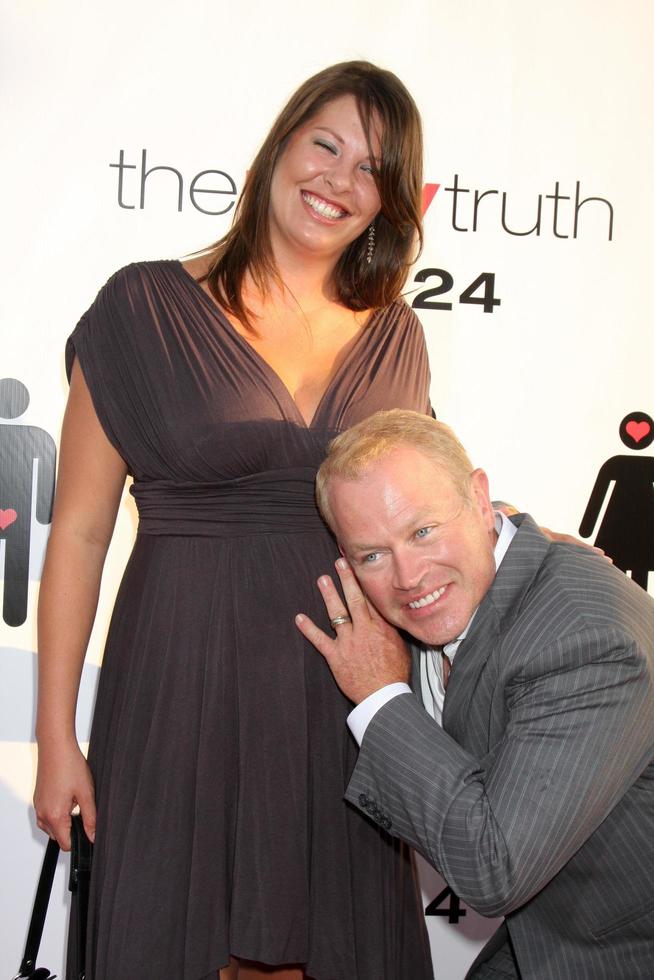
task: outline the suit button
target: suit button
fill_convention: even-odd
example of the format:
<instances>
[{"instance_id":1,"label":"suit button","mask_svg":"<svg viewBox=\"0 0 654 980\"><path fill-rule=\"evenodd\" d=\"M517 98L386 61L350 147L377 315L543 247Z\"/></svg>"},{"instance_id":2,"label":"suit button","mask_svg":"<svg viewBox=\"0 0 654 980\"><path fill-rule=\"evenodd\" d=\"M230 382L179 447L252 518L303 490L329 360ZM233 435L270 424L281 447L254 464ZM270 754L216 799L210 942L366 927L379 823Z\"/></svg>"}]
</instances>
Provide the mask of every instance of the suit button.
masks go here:
<instances>
[{"instance_id":1,"label":"suit button","mask_svg":"<svg viewBox=\"0 0 654 980\"><path fill-rule=\"evenodd\" d=\"M359 797L359 802L362 807L367 808L370 802L370 801L366 794L362 793L361 793Z\"/></svg>"},{"instance_id":2,"label":"suit button","mask_svg":"<svg viewBox=\"0 0 654 980\"><path fill-rule=\"evenodd\" d=\"M384 828L384 829L388 830L392 827L392 823L391 819L386 816L382 819L381 824Z\"/></svg>"}]
</instances>

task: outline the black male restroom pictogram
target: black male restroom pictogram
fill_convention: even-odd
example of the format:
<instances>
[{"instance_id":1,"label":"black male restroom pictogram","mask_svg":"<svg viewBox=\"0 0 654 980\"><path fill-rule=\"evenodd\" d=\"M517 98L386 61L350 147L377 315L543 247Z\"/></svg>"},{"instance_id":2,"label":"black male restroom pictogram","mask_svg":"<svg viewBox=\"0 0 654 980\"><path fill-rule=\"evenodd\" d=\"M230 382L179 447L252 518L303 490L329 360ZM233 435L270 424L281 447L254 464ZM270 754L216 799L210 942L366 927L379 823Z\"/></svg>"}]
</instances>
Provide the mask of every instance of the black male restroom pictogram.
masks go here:
<instances>
[{"instance_id":1,"label":"black male restroom pictogram","mask_svg":"<svg viewBox=\"0 0 654 980\"><path fill-rule=\"evenodd\" d=\"M30 399L28 390L17 378L0 379L0 459L0 541L5 541L4 566L3 620L6 624L13 627L21 626L26 620L29 576L30 540L33 495L36 497L36 520L42 524L50 524L54 489L56 450L54 439L44 430L35 426L3 421L16 419L26 412Z\"/></svg>"}]
</instances>

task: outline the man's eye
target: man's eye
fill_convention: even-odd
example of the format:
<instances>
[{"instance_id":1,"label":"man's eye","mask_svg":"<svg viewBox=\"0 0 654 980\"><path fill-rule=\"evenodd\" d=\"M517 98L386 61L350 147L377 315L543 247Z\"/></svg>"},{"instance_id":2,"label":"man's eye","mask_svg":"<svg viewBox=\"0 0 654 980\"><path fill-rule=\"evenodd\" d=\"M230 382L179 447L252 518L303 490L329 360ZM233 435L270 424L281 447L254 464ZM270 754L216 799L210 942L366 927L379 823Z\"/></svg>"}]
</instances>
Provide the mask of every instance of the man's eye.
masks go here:
<instances>
[{"instance_id":1,"label":"man's eye","mask_svg":"<svg viewBox=\"0 0 654 980\"><path fill-rule=\"evenodd\" d=\"M420 539L427 537L432 529L431 527L423 527L416 531L416 537Z\"/></svg>"},{"instance_id":2,"label":"man's eye","mask_svg":"<svg viewBox=\"0 0 654 980\"><path fill-rule=\"evenodd\" d=\"M367 554L363 557L363 563L367 564L371 564L378 560L380 556L380 553L376 552Z\"/></svg>"}]
</instances>

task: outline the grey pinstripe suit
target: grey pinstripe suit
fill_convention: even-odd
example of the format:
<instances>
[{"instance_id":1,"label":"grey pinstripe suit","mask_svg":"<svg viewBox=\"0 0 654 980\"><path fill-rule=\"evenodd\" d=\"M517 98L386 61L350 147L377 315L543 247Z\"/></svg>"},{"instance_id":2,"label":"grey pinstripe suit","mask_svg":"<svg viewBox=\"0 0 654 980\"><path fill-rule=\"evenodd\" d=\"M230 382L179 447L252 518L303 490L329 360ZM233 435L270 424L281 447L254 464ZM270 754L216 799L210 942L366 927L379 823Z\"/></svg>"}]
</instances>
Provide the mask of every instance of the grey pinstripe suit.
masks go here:
<instances>
[{"instance_id":1,"label":"grey pinstripe suit","mask_svg":"<svg viewBox=\"0 0 654 980\"><path fill-rule=\"evenodd\" d=\"M368 727L345 798L415 847L440 871L455 892L483 915L504 915L523 980L652 980L654 973L654 600L619 572L583 548L548 542L528 516L524 516L496 577L456 655L448 684L442 730L412 694L400 695L381 708Z\"/></svg>"}]
</instances>

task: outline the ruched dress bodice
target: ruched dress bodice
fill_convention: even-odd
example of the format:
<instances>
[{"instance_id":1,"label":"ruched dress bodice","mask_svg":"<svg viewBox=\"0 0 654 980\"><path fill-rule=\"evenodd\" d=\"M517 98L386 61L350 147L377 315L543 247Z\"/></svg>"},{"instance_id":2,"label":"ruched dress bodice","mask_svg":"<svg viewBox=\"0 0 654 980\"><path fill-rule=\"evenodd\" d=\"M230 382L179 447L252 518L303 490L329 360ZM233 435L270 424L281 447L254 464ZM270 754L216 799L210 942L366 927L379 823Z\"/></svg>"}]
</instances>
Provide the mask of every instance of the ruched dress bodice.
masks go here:
<instances>
[{"instance_id":1,"label":"ruched dress bodice","mask_svg":"<svg viewBox=\"0 0 654 980\"><path fill-rule=\"evenodd\" d=\"M188 980L212 979L231 954L268 963L304 963L315 980L422 980L432 973L407 849L351 809L341 799L357 752L345 724L349 708L321 658L294 628L294 614L302 609L327 627L315 578L331 570L338 551L315 506L313 481L327 442L333 435L380 408L399 407L428 411L428 371L423 336L414 315L402 300L371 316L328 386L309 426L282 382L179 263L165 261L129 266L110 279L68 340L67 369L77 356L105 434L127 462L139 516L138 534L115 604L101 673L89 757L96 784L98 819L89 926L89 980L168 976Z\"/></svg>"},{"instance_id":2,"label":"ruched dress bodice","mask_svg":"<svg viewBox=\"0 0 654 980\"><path fill-rule=\"evenodd\" d=\"M212 483L183 483L171 481L154 481L134 482L130 490L136 501L139 515L139 534L169 534L224 537L263 533L291 534L309 530L318 531L325 529L315 505L315 467L296 467L283 470L271 470L241 478Z\"/></svg>"}]
</instances>

